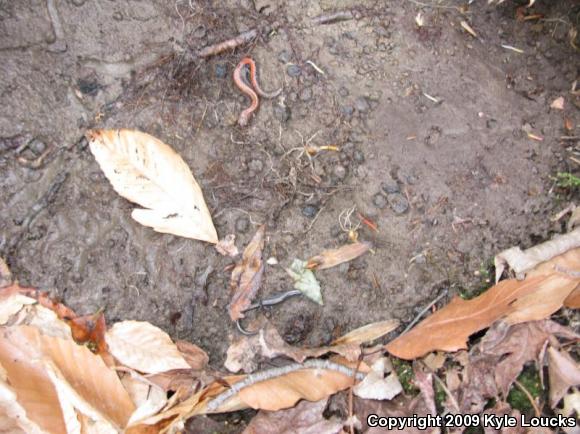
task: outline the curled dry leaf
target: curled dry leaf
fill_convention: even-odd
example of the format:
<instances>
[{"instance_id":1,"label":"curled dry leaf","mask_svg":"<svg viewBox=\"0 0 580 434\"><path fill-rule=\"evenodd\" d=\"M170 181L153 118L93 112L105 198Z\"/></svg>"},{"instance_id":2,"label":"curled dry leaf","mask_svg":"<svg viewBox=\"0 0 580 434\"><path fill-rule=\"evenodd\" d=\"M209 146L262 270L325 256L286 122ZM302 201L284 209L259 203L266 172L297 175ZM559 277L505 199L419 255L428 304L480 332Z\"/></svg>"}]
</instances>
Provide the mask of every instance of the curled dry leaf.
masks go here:
<instances>
[{"instance_id":1,"label":"curled dry leaf","mask_svg":"<svg viewBox=\"0 0 580 434\"><path fill-rule=\"evenodd\" d=\"M540 264L571 250L580 247L580 227L573 231L555 238L523 251L518 247L513 247L500 253L494 258L494 262L496 270L496 282L498 282L507 266L513 270L518 278L525 278L525 273L531 270Z\"/></svg>"},{"instance_id":2,"label":"curled dry leaf","mask_svg":"<svg viewBox=\"0 0 580 434\"><path fill-rule=\"evenodd\" d=\"M250 305L261 284L264 267L262 256L262 252L264 245L265 226L263 225L258 228L256 233L244 251L241 260L236 266L232 272L230 287L233 293L232 299L229 306L229 314L232 322L244 317L243 311Z\"/></svg>"},{"instance_id":3,"label":"curled dry leaf","mask_svg":"<svg viewBox=\"0 0 580 434\"><path fill-rule=\"evenodd\" d=\"M106 334L106 340L111 354L123 364L142 373L153 374L176 369L190 369L189 365L167 333L147 322L135 321L124 321L115 324Z\"/></svg>"},{"instance_id":4,"label":"curled dry leaf","mask_svg":"<svg viewBox=\"0 0 580 434\"><path fill-rule=\"evenodd\" d=\"M333 267L342 263L350 261L358 257L367 252L370 248L370 243L357 242L352 244L348 244L336 249L327 250L318 255L314 256L307 261L306 269L317 269L321 270Z\"/></svg>"},{"instance_id":5,"label":"curled dry leaf","mask_svg":"<svg viewBox=\"0 0 580 434\"><path fill-rule=\"evenodd\" d=\"M218 237L200 187L183 159L169 146L153 136L134 130L121 129L119 130L91 130L87 134L91 151L103 171L117 193L134 203L141 205L145 209L134 209L131 215L136 221L157 231L214 243L218 243Z\"/></svg>"},{"instance_id":6,"label":"curled dry leaf","mask_svg":"<svg viewBox=\"0 0 580 434\"><path fill-rule=\"evenodd\" d=\"M580 365L575 361L566 353L558 350L550 346L547 351L548 355L548 363L550 387L550 404L552 408L556 407L558 403L564 396L570 387L576 386L580 385Z\"/></svg>"},{"instance_id":7,"label":"curled dry leaf","mask_svg":"<svg viewBox=\"0 0 580 434\"><path fill-rule=\"evenodd\" d=\"M323 413L327 404L327 398L316 402L302 401L292 408L275 412L261 411L253 418L248 426L243 432L243 434L291 434L296 433L339 434L342 430L343 422L334 418L330 419L325 419Z\"/></svg>"},{"instance_id":8,"label":"curled dry leaf","mask_svg":"<svg viewBox=\"0 0 580 434\"><path fill-rule=\"evenodd\" d=\"M177 340L176 343L177 348L180 352L191 368L195 370L200 370L204 369L207 365L209 361L209 357L205 351L198 346L189 342L181 340Z\"/></svg>"}]
</instances>

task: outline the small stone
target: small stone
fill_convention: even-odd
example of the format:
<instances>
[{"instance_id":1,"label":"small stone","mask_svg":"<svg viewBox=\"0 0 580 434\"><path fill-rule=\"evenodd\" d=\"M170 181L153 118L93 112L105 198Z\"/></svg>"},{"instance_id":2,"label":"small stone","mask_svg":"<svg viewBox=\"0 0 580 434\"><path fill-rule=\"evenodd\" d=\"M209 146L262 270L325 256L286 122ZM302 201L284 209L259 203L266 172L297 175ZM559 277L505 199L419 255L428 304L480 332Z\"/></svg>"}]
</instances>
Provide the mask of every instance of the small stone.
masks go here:
<instances>
[{"instance_id":1,"label":"small stone","mask_svg":"<svg viewBox=\"0 0 580 434\"><path fill-rule=\"evenodd\" d=\"M242 216L238 218L237 217L235 224L235 228L237 233L246 233L249 227L249 220L246 216Z\"/></svg>"},{"instance_id":2,"label":"small stone","mask_svg":"<svg viewBox=\"0 0 580 434\"><path fill-rule=\"evenodd\" d=\"M290 118L291 112L288 106L284 105L276 104L274 104L273 108L274 116L277 120L283 123L287 122Z\"/></svg>"},{"instance_id":3,"label":"small stone","mask_svg":"<svg viewBox=\"0 0 580 434\"><path fill-rule=\"evenodd\" d=\"M226 77L227 73L227 67L223 64L220 63L220 64L215 65L215 74L216 78L222 79Z\"/></svg>"},{"instance_id":4,"label":"small stone","mask_svg":"<svg viewBox=\"0 0 580 434\"><path fill-rule=\"evenodd\" d=\"M299 98L303 101L309 101L312 97L312 90L310 87L306 87L308 88L305 88L300 91Z\"/></svg>"},{"instance_id":5,"label":"small stone","mask_svg":"<svg viewBox=\"0 0 580 434\"><path fill-rule=\"evenodd\" d=\"M354 112L354 108L352 106L348 106L348 105L346 106L341 106L340 109L341 114L346 117L350 117L352 116Z\"/></svg>"},{"instance_id":6,"label":"small stone","mask_svg":"<svg viewBox=\"0 0 580 434\"><path fill-rule=\"evenodd\" d=\"M365 159L364 154L362 151L357 149L354 152L353 158L356 163L360 164L364 163Z\"/></svg>"},{"instance_id":7,"label":"small stone","mask_svg":"<svg viewBox=\"0 0 580 434\"><path fill-rule=\"evenodd\" d=\"M278 56L278 60L282 63L287 63L289 62L291 57L290 53L286 50L282 50L279 54Z\"/></svg>"},{"instance_id":8,"label":"small stone","mask_svg":"<svg viewBox=\"0 0 580 434\"><path fill-rule=\"evenodd\" d=\"M338 165L334 167L333 172L334 176L339 180L343 180L346 176L347 174L347 170L344 166L340 165Z\"/></svg>"},{"instance_id":9,"label":"small stone","mask_svg":"<svg viewBox=\"0 0 580 434\"><path fill-rule=\"evenodd\" d=\"M409 206L407 199L403 195L399 193L393 193L387 195L387 199L391 208L395 214L399 215L404 213L408 210Z\"/></svg>"},{"instance_id":10,"label":"small stone","mask_svg":"<svg viewBox=\"0 0 580 434\"><path fill-rule=\"evenodd\" d=\"M398 193L400 190L399 186L396 180L395 181L392 177L388 176L381 184L381 189L386 193L390 194L394 193Z\"/></svg>"},{"instance_id":11,"label":"small stone","mask_svg":"<svg viewBox=\"0 0 580 434\"><path fill-rule=\"evenodd\" d=\"M253 172L255 172L257 173L262 171L264 166L262 161L258 159L253 159L248 165L249 169Z\"/></svg>"},{"instance_id":12,"label":"small stone","mask_svg":"<svg viewBox=\"0 0 580 434\"><path fill-rule=\"evenodd\" d=\"M296 77L300 75L301 75L301 70L300 66L293 64L294 65L289 65L287 68L287 74L292 77Z\"/></svg>"},{"instance_id":13,"label":"small stone","mask_svg":"<svg viewBox=\"0 0 580 434\"><path fill-rule=\"evenodd\" d=\"M71 2L73 5L78 7L84 5L84 2L85 4L86 0L72 0Z\"/></svg>"},{"instance_id":14,"label":"small stone","mask_svg":"<svg viewBox=\"0 0 580 434\"><path fill-rule=\"evenodd\" d=\"M42 141L36 138L32 140L28 146L28 148L32 150L34 153L38 155L45 151L46 147L46 144Z\"/></svg>"},{"instance_id":15,"label":"small stone","mask_svg":"<svg viewBox=\"0 0 580 434\"><path fill-rule=\"evenodd\" d=\"M82 79L82 78L77 80L77 85L81 93L85 95L94 96L97 94L101 87L97 81L93 79Z\"/></svg>"},{"instance_id":16,"label":"small stone","mask_svg":"<svg viewBox=\"0 0 580 434\"><path fill-rule=\"evenodd\" d=\"M314 205L305 205L302 210L302 214L306 217L310 218L314 218L318 212L318 207Z\"/></svg>"},{"instance_id":17,"label":"small stone","mask_svg":"<svg viewBox=\"0 0 580 434\"><path fill-rule=\"evenodd\" d=\"M344 87L340 87L338 91L339 95L343 97L345 97L349 95L349 93L348 89Z\"/></svg>"},{"instance_id":18,"label":"small stone","mask_svg":"<svg viewBox=\"0 0 580 434\"><path fill-rule=\"evenodd\" d=\"M367 97L360 97L355 100L355 106L356 110L362 113L363 113L367 112L370 108L370 106L366 98Z\"/></svg>"},{"instance_id":19,"label":"small stone","mask_svg":"<svg viewBox=\"0 0 580 434\"><path fill-rule=\"evenodd\" d=\"M116 21L122 21L124 17L123 16L122 12L118 11L117 11L113 13L112 18Z\"/></svg>"},{"instance_id":20,"label":"small stone","mask_svg":"<svg viewBox=\"0 0 580 434\"><path fill-rule=\"evenodd\" d=\"M386 204L387 204L387 200L384 195L380 194L382 193L378 193L373 196L373 203L377 208L381 209L385 208Z\"/></svg>"}]
</instances>

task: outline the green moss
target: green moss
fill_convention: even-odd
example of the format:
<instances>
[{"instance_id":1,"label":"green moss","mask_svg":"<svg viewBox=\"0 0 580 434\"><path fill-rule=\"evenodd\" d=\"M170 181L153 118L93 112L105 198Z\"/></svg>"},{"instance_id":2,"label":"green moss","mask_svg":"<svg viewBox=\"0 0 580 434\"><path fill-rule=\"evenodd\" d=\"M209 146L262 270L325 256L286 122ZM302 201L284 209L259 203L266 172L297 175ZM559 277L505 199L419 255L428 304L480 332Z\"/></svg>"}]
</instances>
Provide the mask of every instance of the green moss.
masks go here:
<instances>
[{"instance_id":1,"label":"green moss","mask_svg":"<svg viewBox=\"0 0 580 434\"><path fill-rule=\"evenodd\" d=\"M540 396L542 392L541 382L538 371L533 367L527 367L522 372L518 378L519 383L531 394L534 399ZM523 413L529 413L533 411L533 407L525 393L517 386L513 385L509 393L507 400L511 407L519 410Z\"/></svg>"},{"instance_id":2,"label":"green moss","mask_svg":"<svg viewBox=\"0 0 580 434\"><path fill-rule=\"evenodd\" d=\"M410 394L415 395L420 391L414 386L414 374L411 362L405 360L399 359L393 357L391 360L396 373L403 388L406 394Z\"/></svg>"},{"instance_id":3,"label":"green moss","mask_svg":"<svg viewBox=\"0 0 580 434\"><path fill-rule=\"evenodd\" d=\"M447 394L438 381L434 381L435 389L435 400L437 408L442 409L445 401L447 397Z\"/></svg>"},{"instance_id":4,"label":"green moss","mask_svg":"<svg viewBox=\"0 0 580 434\"><path fill-rule=\"evenodd\" d=\"M474 286L476 287L470 289L464 288L460 289L459 292L460 297L466 300L474 298L480 295L486 291L493 283L493 269L494 265L493 258L488 259L488 260L481 262L480 266L476 273L479 278L479 282Z\"/></svg>"},{"instance_id":5,"label":"green moss","mask_svg":"<svg viewBox=\"0 0 580 434\"><path fill-rule=\"evenodd\" d=\"M577 177L568 172L559 172L556 176L556 185L561 188L566 189L572 190L577 189L580 185L580 178Z\"/></svg>"}]
</instances>

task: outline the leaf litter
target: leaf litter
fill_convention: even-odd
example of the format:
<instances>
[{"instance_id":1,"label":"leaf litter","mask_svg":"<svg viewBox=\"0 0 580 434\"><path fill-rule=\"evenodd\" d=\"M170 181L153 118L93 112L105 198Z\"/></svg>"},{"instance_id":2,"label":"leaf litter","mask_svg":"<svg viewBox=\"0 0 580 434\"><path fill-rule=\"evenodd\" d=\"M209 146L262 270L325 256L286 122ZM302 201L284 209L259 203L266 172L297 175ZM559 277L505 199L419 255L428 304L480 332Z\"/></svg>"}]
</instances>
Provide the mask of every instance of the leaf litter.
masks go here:
<instances>
[{"instance_id":1,"label":"leaf litter","mask_svg":"<svg viewBox=\"0 0 580 434\"><path fill-rule=\"evenodd\" d=\"M236 338L228 350L225 368L247 375L229 375L209 367L209 354L193 343L173 340L165 332L147 322L124 320L108 328L102 311L81 316L44 292L14 284L7 266L0 270L5 277L0 292L0 420L13 432L107 432L179 432L188 418L206 414L252 409L261 410L250 423L245 432L319 432L338 432L355 427L361 432L378 432L365 421L370 411L386 416L435 415L440 404L447 411L521 415L505 401L513 386L523 387L517 380L525 366L533 364L540 373L548 366L549 406L556 413L572 416L579 408L580 367L573 356L580 337L570 329L547 318L563 307L576 308L580 305L580 249L577 228L570 233L527 250L512 248L497 255L498 279L509 266L516 278L504 279L471 301L457 298L387 344L370 345L397 329L398 321L387 320L360 327L324 346L301 348L287 344L270 322L265 320L256 335ZM222 255L237 257L234 234L219 242L200 189L186 164L171 148L151 136L128 130L104 130L91 133L91 149L117 192L147 209L134 210L133 217L142 223L155 214L146 224L156 230L213 242ZM231 320L243 318L261 286L264 269L265 226L260 226L231 272L232 299L228 308ZM297 289L322 305L321 287L314 273L357 258L370 250L370 243L354 242L303 260L295 259L287 270ZM341 392L350 396L342 417L325 417L328 399ZM402 359L412 360L412 386L419 392L415 396L402 385L405 380L397 371ZM166 211L177 212L177 225L153 222ZM437 403L436 384L447 394L444 401ZM487 328L485 335L473 342L473 335ZM177 198L189 197L194 205L186 205ZM167 179L175 179L172 188L165 190ZM265 361L278 367L264 370ZM407 427L405 432L419 432L413 427Z\"/></svg>"}]
</instances>

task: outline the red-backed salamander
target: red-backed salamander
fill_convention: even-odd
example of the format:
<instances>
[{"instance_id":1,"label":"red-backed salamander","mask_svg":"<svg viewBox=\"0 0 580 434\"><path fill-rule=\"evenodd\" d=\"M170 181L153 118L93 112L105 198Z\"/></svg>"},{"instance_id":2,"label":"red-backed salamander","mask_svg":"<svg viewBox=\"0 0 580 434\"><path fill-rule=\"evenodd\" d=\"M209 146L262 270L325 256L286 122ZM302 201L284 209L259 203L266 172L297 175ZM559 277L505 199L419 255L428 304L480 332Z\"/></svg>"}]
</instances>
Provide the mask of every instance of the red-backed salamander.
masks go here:
<instances>
[{"instance_id":1,"label":"red-backed salamander","mask_svg":"<svg viewBox=\"0 0 580 434\"><path fill-rule=\"evenodd\" d=\"M251 105L241 113L238 119L238 124L243 127L248 125L251 116L258 107L259 103L258 95L267 98L273 98L280 94L281 88L274 92L269 93L263 91L257 82L256 75L256 68L255 63L251 58L247 57L242 59L235 69L233 75L234 82L241 91L250 97L251 101ZM254 89L247 84L242 77L242 72L247 64L250 69L250 77L251 83Z\"/></svg>"}]
</instances>

